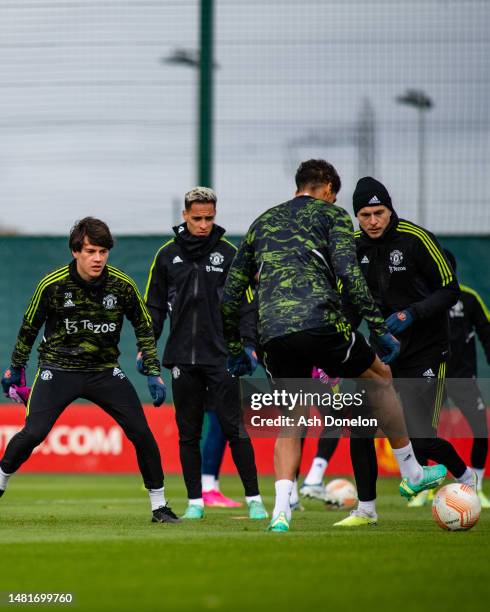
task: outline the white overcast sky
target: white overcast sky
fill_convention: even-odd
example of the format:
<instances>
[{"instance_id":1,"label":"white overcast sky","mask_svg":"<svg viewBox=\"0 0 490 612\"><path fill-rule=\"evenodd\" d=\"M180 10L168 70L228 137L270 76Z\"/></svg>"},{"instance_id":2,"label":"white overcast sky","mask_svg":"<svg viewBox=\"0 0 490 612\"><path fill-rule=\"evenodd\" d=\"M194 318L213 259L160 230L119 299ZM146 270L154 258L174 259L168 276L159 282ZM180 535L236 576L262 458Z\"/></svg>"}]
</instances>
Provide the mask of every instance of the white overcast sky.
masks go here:
<instances>
[{"instance_id":1,"label":"white overcast sky","mask_svg":"<svg viewBox=\"0 0 490 612\"><path fill-rule=\"evenodd\" d=\"M435 103L427 118L426 177L427 225L435 231L449 233L490 233L490 206L487 176L490 165L489 116L490 1L482 0L242 0L216 0L215 39L216 74L215 109L215 187L219 195L218 221L232 233L242 233L260 212L292 195L294 170L304 157L324 157L336 165L344 181L338 204L350 210L351 194L360 172L357 139L360 108L369 102L375 117L375 153L370 160L375 173L387 186L400 213L416 221L417 181L417 111L397 104L395 98L409 88L423 89ZM165 64L159 60L178 48L198 48L198 4L197 0L2 0L0 8L0 223L33 234L65 234L75 219L91 213L107 220L117 234L167 233L175 219L175 202L196 183L196 69Z\"/></svg>"}]
</instances>

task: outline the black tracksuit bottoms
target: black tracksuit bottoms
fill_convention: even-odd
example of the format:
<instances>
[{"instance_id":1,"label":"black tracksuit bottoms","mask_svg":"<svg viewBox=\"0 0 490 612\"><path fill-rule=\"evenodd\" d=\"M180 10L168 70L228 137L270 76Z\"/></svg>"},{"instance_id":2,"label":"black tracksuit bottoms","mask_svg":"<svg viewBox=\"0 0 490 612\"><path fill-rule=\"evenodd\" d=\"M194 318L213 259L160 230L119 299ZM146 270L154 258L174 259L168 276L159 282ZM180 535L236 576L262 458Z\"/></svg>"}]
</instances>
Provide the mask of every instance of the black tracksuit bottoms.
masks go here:
<instances>
[{"instance_id":1,"label":"black tracksuit bottoms","mask_svg":"<svg viewBox=\"0 0 490 612\"><path fill-rule=\"evenodd\" d=\"M474 437L471 454L471 466L477 469L484 469L486 462L488 451L488 435L486 405L482 398L476 379L470 378L455 380L451 378L446 378L446 390L447 394L454 402L466 419L473 433Z\"/></svg>"},{"instance_id":2,"label":"black tracksuit bottoms","mask_svg":"<svg viewBox=\"0 0 490 612\"><path fill-rule=\"evenodd\" d=\"M233 377L222 367L207 365L181 365L177 364L172 367L172 387L179 437L180 458L189 500L202 498L201 473L201 454L200 445L205 409L214 410L230 447L231 453L244 487L246 496L254 496L259 494L254 452L251 442L244 430L240 431L241 416L239 379Z\"/></svg>"},{"instance_id":3,"label":"black tracksuit bottoms","mask_svg":"<svg viewBox=\"0 0 490 612\"><path fill-rule=\"evenodd\" d=\"M450 442L437 436L437 428L442 401L444 396L445 364L436 357L435 359L420 359L420 365L403 367L399 364L392 368L395 386L401 398L409 436L417 459L421 465L426 465L429 459L442 464L457 478L462 476L466 469L465 463ZM350 437L350 453L358 490L358 496L361 501L370 501L376 499L376 484L378 469L373 434L366 433L364 437Z\"/></svg>"},{"instance_id":4,"label":"black tracksuit bottoms","mask_svg":"<svg viewBox=\"0 0 490 612\"><path fill-rule=\"evenodd\" d=\"M134 446L140 471L147 489L157 489L163 487L163 473L158 445L149 427L142 407L133 385L119 368L110 368L100 371L72 371L41 367L35 379L27 407L24 428L10 440L0 466L5 473L15 473L30 456L32 452L48 435L58 418L69 404L81 397L98 405L116 421Z\"/></svg>"}]
</instances>

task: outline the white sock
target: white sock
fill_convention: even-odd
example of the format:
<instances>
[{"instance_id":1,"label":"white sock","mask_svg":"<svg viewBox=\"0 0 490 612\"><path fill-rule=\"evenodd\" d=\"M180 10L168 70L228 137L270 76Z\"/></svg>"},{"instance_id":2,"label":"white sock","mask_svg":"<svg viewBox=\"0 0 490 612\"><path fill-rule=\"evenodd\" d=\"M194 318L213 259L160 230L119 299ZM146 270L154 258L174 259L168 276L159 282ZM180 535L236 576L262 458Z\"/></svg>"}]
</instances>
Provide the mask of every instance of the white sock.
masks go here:
<instances>
[{"instance_id":1,"label":"white sock","mask_svg":"<svg viewBox=\"0 0 490 612\"><path fill-rule=\"evenodd\" d=\"M157 489L149 489L148 491L150 499L151 507L152 511L166 505L166 502L164 494L164 487Z\"/></svg>"},{"instance_id":2,"label":"white sock","mask_svg":"<svg viewBox=\"0 0 490 612\"><path fill-rule=\"evenodd\" d=\"M407 478L411 483L416 484L423 478L423 471L422 467L418 462L415 456L411 442L407 446L398 449L392 448L393 453L397 461L402 477Z\"/></svg>"},{"instance_id":3,"label":"white sock","mask_svg":"<svg viewBox=\"0 0 490 612\"><path fill-rule=\"evenodd\" d=\"M478 479L477 488L478 491L482 490L482 487L485 469L483 468L481 469L473 468L473 470L476 474Z\"/></svg>"},{"instance_id":4,"label":"white sock","mask_svg":"<svg viewBox=\"0 0 490 612\"><path fill-rule=\"evenodd\" d=\"M473 469L467 466L465 471L461 477L457 478L456 479L457 482L463 484L473 485L474 483L474 475L473 477L474 472Z\"/></svg>"},{"instance_id":5,"label":"white sock","mask_svg":"<svg viewBox=\"0 0 490 612\"><path fill-rule=\"evenodd\" d=\"M202 479L202 490L203 492L207 492L216 490L216 485L215 487L216 480L214 475L210 474L202 474L201 481Z\"/></svg>"},{"instance_id":6,"label":"white sock","mask_svg":"<svg viewBox=\"0 0 490 612\"><path fill-rule=\"evenodd\" d=\"M194 505L204 507L204 504L202 496L201 498L189 499L188 501L189 505Z\"/></svg>"},{"instance_id":7,"label":"white sock","mask_svg":"<svg viewBox=\"0 0 490 612\"><path fill-rule=\"evenodd\" d=\"M5 490L7 487L8 481L12 474L9 474L5 473L0 467L0 490Z\"/></svg>"},{"instance_id":8,"label":"white sock","mask_svg":"<svg viewBox=\"0 0 490 612\"><path fill-rule=\"evenodd\" d=\"M298 485L297 479L293 480L293 485L290 496L290 505L292 505L297 504L299 500Z\"/></svg>"},{"instance_id":9,"label":"white sock","mask_svg":"<svg viewBox=\"0 0 490 612\"><path fill-rule=\"evenodd\" d=\"M261 495L256 495L254 496L246 496L246 501L247 505L251 505L249 504L253 501L261 502L262 504L262 499Z\"/></svg>"},{"instance_id":10,"label":"white sock","mask_svg":"<svg viewBox=\"0 0 490 612\"><path fill-rule=\"evenodd\" d=\"M304 481L304 484L311 485L316 485L322 483L324 474L328 466L328 462L324 459L319 457L315 457L312 463L309 471Z\"/></svg>"},{"instance_id":11,"label":"white sock","mask_svg":"<svg viewBox=\"0 0 490 612\"><path fill-rule=\"evenodd\" d=\"M291 491L293 486L293 480L282 479L275 482L275 493L276 491L275 506L273 512L273 518L276 518L280 512L285 512L287 518L290 519L291 517L290 500Z\"/></svg>"},{"instance_id":12,"label":"white sock","mask_svg":"<svg viewBox=\"0 0 490 612\"><path fill-rule=\"evenodd\" d=\"M360 501L359 499L357 510L363 513L364 514L371 516L376 516L376 513L375 500L367 501Z\"/></svg>"}]
</instances>

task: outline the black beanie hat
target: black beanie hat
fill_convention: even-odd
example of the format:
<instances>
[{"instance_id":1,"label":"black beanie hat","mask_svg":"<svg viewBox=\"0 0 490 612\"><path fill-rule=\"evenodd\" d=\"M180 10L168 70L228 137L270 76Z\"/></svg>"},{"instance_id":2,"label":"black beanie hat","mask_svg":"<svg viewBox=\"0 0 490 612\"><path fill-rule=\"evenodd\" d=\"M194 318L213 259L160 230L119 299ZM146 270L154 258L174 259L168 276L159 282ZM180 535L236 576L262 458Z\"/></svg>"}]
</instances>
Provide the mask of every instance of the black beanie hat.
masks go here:
<instances>
[{"instance_id":1,"label":"black beanie hat","mask_svg":"<svg viewBox=\"0 0 490 612\"><path fill-rule=\"evenodd\" d=\"M391 199L387 189L382 183L371 177L362 177L357 184L353 196L353 209L356 216L361 208L371 206L383 205L392 210L393 210Z\"/></svg>"}]
</instances>

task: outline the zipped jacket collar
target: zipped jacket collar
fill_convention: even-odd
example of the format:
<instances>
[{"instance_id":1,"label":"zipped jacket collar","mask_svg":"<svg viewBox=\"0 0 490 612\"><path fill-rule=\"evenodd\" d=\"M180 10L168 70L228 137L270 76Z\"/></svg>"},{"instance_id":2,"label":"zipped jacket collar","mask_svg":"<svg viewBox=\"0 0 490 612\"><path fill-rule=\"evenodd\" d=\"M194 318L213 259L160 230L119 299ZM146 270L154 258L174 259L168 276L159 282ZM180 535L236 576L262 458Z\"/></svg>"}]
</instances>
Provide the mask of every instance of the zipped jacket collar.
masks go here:
<instances>
[{"instance_id":1,"label":"zipped jacket collar","mask_svg":"<svg viewBox=\"0 0 490 612\"><path fill-rule=\"evenodd\" d=\"M199 259L209 253L216 245L224 234L226 229L214 224L211 232L209 236L203 237L194 236L188 231L186 222L172 228L176 236L175 241L182 249L189 258L194 261Z\"/></svg>"}]
</instances>

